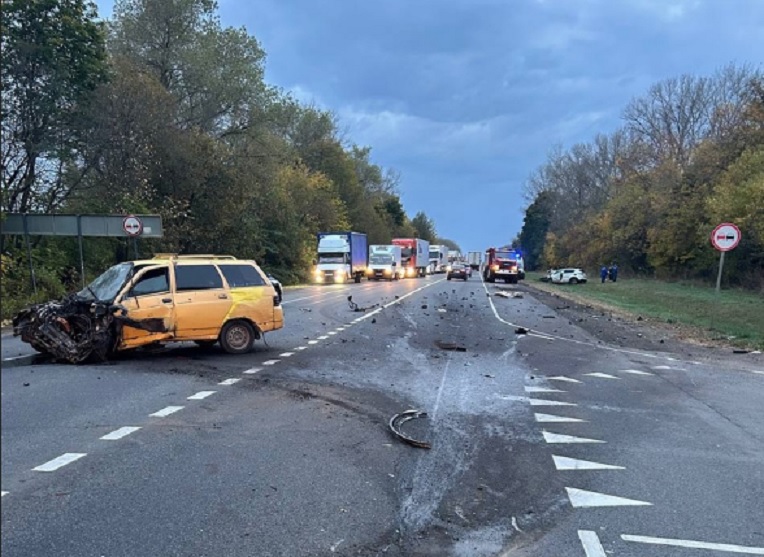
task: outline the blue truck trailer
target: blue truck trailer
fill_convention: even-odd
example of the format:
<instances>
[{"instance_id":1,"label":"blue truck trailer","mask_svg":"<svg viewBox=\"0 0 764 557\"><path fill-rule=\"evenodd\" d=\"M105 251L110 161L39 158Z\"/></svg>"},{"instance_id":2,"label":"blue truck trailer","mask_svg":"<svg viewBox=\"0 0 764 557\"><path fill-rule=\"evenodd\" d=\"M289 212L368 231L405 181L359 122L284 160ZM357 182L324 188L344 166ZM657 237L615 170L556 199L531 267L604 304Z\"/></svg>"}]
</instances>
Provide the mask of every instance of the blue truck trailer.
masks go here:
<instances>
[{"instance_id":1,"label":"blue truck trailer","mask_svg":"<svg viewBox=\"0 0 764 557\"><path fill-rule=\"evenodd\" d=\"M318 283L341 283L353 280L358 283L366 273L367 267L368 247L366 234L355 232L318 232L317 237L317 252L316 267L314 271L314 281Z\"/></svg>"}]
</instances>

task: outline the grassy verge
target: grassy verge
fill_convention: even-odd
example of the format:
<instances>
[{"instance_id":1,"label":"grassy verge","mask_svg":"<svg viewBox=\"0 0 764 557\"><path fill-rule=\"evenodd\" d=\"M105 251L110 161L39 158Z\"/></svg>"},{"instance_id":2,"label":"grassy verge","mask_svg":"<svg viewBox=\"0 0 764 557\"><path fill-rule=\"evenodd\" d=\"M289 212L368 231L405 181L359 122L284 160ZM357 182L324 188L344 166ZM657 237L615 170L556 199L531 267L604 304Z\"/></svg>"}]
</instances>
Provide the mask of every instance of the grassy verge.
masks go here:
<instances>
[{"instance_id":1,"label":"grassy verge","mask_svg":"<svg viewBox=\"0 0 764 557\"><path fill-rule=\"evenodd\" d=\"M577 302L590 303L666 323L677 324L695 329L701 337L729 341L738 346L764 349L764 295L738 290L724 290L717 296L713 287L692 285L684 283L671 283L647 279L621 279L616 283L607 282L602 285L598 279L583 285L560 285L541 282L542 273L527 273L528 284L546 291L553 292Z\"/></svg>"}]
</instances>

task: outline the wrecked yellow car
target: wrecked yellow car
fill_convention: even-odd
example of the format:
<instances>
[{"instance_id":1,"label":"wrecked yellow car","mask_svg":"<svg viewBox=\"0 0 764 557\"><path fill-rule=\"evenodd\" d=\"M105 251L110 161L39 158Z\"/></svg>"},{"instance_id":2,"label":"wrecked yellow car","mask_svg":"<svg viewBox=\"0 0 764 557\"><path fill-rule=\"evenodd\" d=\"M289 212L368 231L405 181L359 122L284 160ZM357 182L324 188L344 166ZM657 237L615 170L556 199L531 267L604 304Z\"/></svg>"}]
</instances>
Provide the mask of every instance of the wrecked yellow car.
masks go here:
<instances>
[{"instance_id":1,"label":"wrecked yellow car","mask_svg":"<svg viewBox=\"0 0 764 557\"><path fill-rule=\"evenodd\" d=\"M78 363L92 357L104 359L111 353L157 343L192 340L201 345L211 345L219 341L224 350L233 354L249 352L255 340L265 333L283 327L283 312L278 295L271 282L254 261L237 259L230 256L157 254L153 259L128 262L114 265L81 291L62 300L33 306L20 312L13 319L14 334L41 352L71 363Z\"/></svg>"}]
</instances>

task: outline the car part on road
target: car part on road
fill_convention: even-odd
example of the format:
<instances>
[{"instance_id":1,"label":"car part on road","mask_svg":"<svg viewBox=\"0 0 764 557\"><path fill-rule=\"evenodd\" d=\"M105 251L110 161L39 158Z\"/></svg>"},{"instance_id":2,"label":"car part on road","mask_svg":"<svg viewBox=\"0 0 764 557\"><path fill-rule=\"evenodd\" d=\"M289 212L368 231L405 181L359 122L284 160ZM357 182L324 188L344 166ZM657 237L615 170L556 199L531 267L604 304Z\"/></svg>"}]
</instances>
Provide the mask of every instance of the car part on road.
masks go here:
<instances>
[{"instance_id":1,"label":"car part on road","mask_svg":"<svg viewBox=\"0 0 764 557\"><path fill-rule=\"evenodd\" d=\"M436 344L438 347L444 350L451 351L466 352L466 347L451 342L437 341Z\"/></svg>"},{"instance_id":2,"label":"car part on road","mask_svg":"<svg viewBox=\"0 0 764 557\"><path fill-rule=\"evenodd\" d=\"M528 329L527 329L523 327L517 327L515 330L515 334L519 335L523 335L528 334Z\"/></svg>"},{"instance_id":3,"label":"car part on road","mask_svg":"<svg viewBox=\"0 0 764 557\"><path fill-rule=\"evenodd\" d=\"M361 307L356 303L352 299L352 294L347 298L349 305L350 309L355 312L365 312L371 309L375 308L380 304L375 304L371 306L365 307Z\"/></svg>"},{"instance_id":4,"label":"car part on road","mask_svg":"<svg viewBox=\"0 0 764 557\"><path fill-rule=\"evenodd\" d=\"M406 443L418 448L431 449L431 444L427 442L414 439L403 433L401 429L402 425L408 421L415 419L427 417L427 413L416 409L411 409L395 415L389 420L389 428L395 436Z\"/></svg>"}]
</instances>

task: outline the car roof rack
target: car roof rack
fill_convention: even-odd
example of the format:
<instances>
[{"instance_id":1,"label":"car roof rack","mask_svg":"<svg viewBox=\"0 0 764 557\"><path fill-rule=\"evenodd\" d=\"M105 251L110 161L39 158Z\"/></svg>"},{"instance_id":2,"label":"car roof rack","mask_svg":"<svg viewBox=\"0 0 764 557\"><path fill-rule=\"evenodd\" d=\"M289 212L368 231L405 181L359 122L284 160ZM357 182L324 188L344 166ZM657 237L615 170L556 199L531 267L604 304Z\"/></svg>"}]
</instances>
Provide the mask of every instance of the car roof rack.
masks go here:
<instances>
[{"instance_id":1,"label":"car roof rack","mask_svg":"<svg viewBox=\"0 0 764 557\"><path fill-rule=\"evenodd\" d=\"M236 257L229 255L202 254L186 255L180 255L176 253L154 253L154 259L186 260L201 259L213 259L236 260Z\"/></svg>"}]
</instances>

